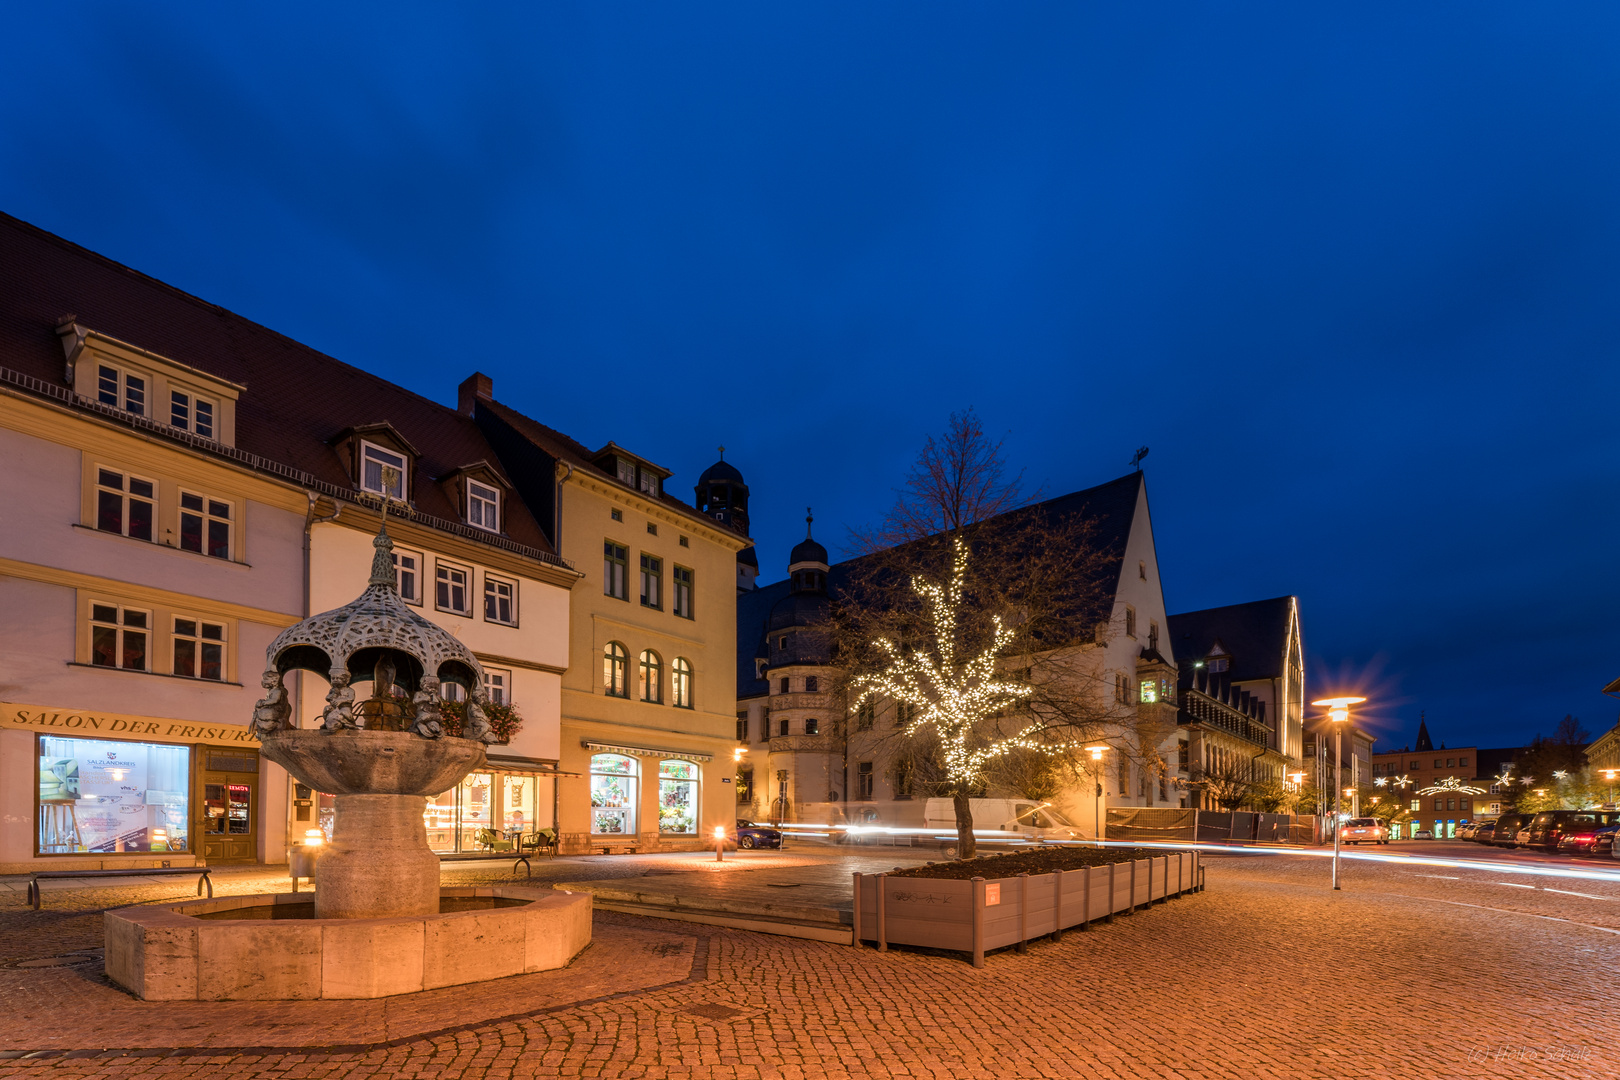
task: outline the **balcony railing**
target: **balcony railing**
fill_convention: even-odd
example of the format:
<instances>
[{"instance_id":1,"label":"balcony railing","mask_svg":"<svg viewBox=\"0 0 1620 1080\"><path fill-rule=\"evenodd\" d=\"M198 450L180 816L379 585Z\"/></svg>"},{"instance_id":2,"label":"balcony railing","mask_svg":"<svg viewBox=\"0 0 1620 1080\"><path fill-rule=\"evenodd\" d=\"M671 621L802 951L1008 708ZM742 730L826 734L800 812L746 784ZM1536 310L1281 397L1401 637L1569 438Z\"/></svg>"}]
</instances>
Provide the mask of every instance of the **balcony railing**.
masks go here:
<instances>
[{"instance_id":1,"label":"balcony railing","mask_svg":"<svg viewBox=\"0 0 1620 1080\"><path fill-rule=\"evenodd\" d=\"M1230 706L1197 690L1184 689L1181 711L1186 721L1201 723L1250 742L1261 747L1270 747L1270 732L1266 725Z\"/></svg>"}]
</instances>

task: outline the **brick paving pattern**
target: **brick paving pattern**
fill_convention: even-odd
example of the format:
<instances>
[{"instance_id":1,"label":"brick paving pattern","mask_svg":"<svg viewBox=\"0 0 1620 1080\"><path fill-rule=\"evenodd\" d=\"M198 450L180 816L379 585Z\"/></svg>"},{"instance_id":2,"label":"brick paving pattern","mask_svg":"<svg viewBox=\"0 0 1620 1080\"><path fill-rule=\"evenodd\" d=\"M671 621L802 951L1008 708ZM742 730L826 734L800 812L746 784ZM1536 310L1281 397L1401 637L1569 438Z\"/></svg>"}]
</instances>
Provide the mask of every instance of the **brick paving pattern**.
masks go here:
<instances>
[{"instance_id":1,"label":"brick paving pattern","mask_svg":"<svg viewBox=\"0 0 1620 1080\"><path fill-rule=\"evenodd\" d=\"M240 1049L178 1051L72 1044L75 1023L119 992L105 984L93 959L78 967L4 970L9 1040L39 1047L49 1035L62 1050L0 1060L0 1076L97 1078L586 1077L685 1078L1052 1078L1605 1077L1620 1074L1611 1034L1620 931L1620 883L1509 876L1489 871L1348 861L1341 894L1329 892L1324 861L1300 856L1209 858L1208 890L1083 933L1032 943L1027 953L998 952L981 971L954 957L897 950L888 953L610 913L597 915L598 943L658 942L672 967L689 964L687 981L568 1003L526 1000L518 978L484 987L475 1008L509 1019L446 1024L437 1034L356 1047L352 1038L297 1052L263 1049L266 1022L281 1005L185 1006L120 1000L160 1032L202 1008L210 1040ZM45 913L22 910L20 891L0 909L0 954L11 961L100 945L98 905L184 892L166 885L47 894ZM602 860L590 876L645 873L650 864ZM219 891L260 891L270 879L222 876ZM363 1002L304 1003L339 1018L361 1013ZM813 876L846 871L833 860L801 855ZM546 876L581 878L586 860L561 860ZM87 987L77 1005L64 986ZM418 1012L428 1002L391 1001Z\"/></svg>"}]
</instances>

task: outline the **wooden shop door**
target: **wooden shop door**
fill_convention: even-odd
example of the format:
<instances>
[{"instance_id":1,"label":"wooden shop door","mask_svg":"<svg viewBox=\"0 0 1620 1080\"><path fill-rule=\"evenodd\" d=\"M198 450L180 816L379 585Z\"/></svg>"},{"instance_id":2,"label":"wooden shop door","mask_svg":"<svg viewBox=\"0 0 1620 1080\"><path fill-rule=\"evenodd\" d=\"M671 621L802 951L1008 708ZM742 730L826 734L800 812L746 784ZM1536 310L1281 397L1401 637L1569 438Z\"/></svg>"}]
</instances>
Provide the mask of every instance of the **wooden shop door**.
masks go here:
<instances>
[{"instance_id":1,"label":"wooden shop door","mask_svg":"<svg viewBox=\"0 0 1620 1080\"><path fill-rule=\"evenodd\" d=\"M260 819L258 753L254 750L201 746L197 755L200 771L198 782L200 819L197 830L199 852L209 865L256 862L258 839L262 826Z\"/></svg>"}]
</instances>

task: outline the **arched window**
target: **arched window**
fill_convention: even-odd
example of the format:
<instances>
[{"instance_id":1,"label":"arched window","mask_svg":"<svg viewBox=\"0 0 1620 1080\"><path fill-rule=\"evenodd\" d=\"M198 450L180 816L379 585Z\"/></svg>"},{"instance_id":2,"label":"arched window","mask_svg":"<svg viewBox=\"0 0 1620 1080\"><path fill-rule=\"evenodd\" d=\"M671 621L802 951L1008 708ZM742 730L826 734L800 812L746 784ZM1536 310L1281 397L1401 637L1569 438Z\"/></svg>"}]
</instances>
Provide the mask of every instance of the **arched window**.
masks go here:
<instances>
[{"instance_id":1,"label":"arched window","mask_svg":"<svg viewBox=\"0 0 1620 1080\"><path fill-rule=\"evenodd\" d=\"M639 663L640 693L641 701L657 703L662 702L662 665L658 654L651 650L645 650L640 654Z\"/></svg>"},{"instance_id":2,"label":"arched window","mask_svg":"<svg viewBox=\"0 0 1620 1080\"><path fill-rule=\"evenodd\" d=\"M660 762L659 772L659 831L663 834L695 834L697 830L698 789L698 767L690 761L671 759Z\"/></svg>"},{"instance_id":3,"label":"arched window","mask_svg":"<svg viewBox=\"0 0 1620 1080\"><path fill-rule=\"evenodd\" d=\"M603 661L604 690L607 695L618 697L629 697L627 677L628 653L624 646L617 642L610 642L605 649Z\"/></svg>"},{"instance_id":4,"label":"arched window","mask_svg":"<svg viewBox=\"0 0 1620 1080\"><path fill-rule=\"evenodd\" d=\"M637 765L634 759L626 756L610 754L593 755L590 763L591 833L601 835L634 835L636 831L636 799Z\"/></svg>"},{"instance_id":5,"label":"arched window","mask_svg":"<svg viewBox=\"0 0 1620 1080\"><path fill-rule=\"evenodd\" d=\"M677 657L672 661L672 704L677 707L686 708L693 708L692 666L685 658Z\"/></svg>"}]
</instances>

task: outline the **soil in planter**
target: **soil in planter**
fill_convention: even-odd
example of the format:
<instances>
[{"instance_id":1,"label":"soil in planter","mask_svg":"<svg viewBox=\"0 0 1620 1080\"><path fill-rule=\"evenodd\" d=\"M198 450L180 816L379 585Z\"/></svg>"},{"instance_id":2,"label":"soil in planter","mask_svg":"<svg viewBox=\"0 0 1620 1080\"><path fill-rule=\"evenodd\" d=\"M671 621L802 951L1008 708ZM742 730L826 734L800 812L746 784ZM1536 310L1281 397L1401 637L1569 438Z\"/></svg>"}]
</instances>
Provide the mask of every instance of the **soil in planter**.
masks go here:
<instances>
[{"instance_id":1,"label":"soil in planter","mask_svg":"<svg viewBox=\"0 0 1620 1080\"><path fill-rule=\"evenodd\" d=\"M1146 849L1061 847L1014 852L973 859L935 863L888 873L889 878L904 877L963 880L979 877L990 879L1015 876L1021 873L1043 874L1163 856L1177 853L1166 849Z\"/></svg>"}]
</instances>

